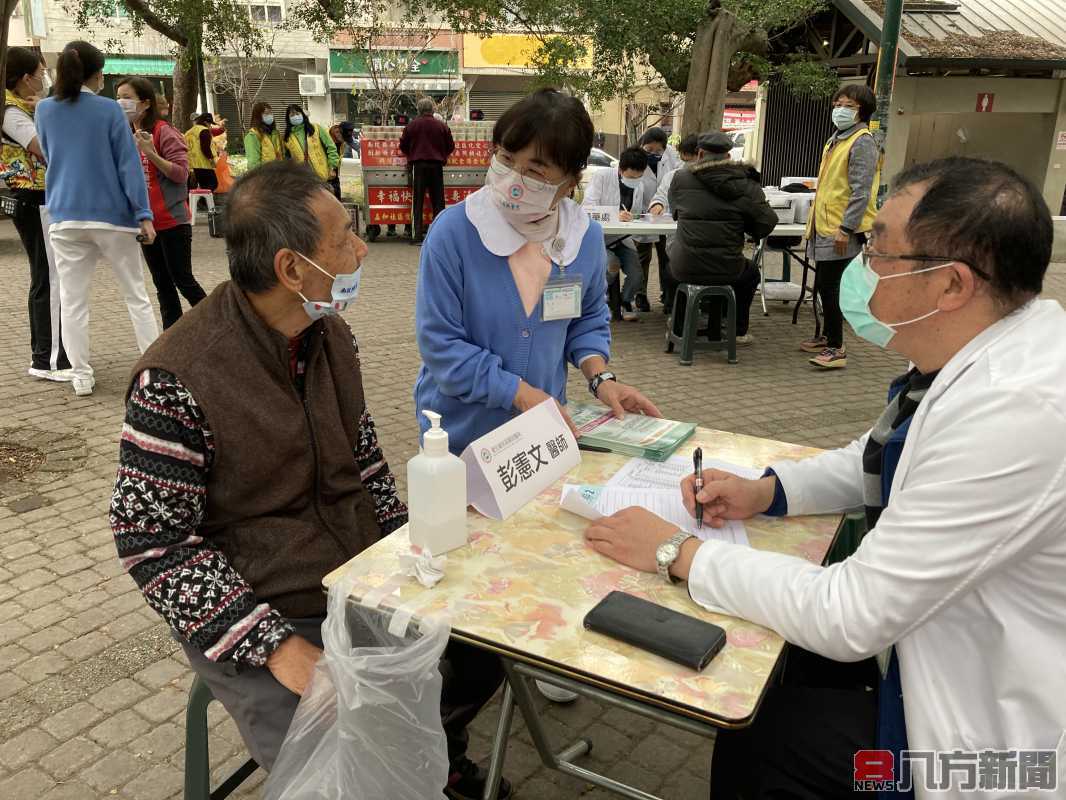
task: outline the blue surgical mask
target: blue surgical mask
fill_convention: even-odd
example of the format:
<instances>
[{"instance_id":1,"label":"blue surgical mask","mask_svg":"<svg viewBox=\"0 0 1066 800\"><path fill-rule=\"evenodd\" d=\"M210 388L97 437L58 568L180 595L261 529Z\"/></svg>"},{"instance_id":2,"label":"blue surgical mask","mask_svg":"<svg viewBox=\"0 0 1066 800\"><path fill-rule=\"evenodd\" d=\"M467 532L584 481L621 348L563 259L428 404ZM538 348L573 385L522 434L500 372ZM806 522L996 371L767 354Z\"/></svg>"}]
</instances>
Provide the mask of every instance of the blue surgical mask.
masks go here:
<instances>
[{"instance_id":1,"label":"blue surgical mask","mask_svg":"<svg viewBox=\"0 0 1066 800\"><path fill-rule=\"evenodd\" d=\"M876 318L870 308L870 302L877 288L879 281L911 276L952 266L954 262L947 263L914 271L881 276L863 262L862 256L858 255L849 264L842 275L839 293L839 306L845 318L858 336L882 348L886 347L895 335L897 328L923 320L937 313L940 309L934 309L928 313L907 321L892 323L885 323Z\"/></svg>"},{"instance_id":2,"label":"blue surgical mask","mask_svg":"<svg viewBox=\"0 0 1066 800\"><path fill-rule=\"evenodd\" d=\"M263 114L261 118L263 123L268 126L272 126L274 122L274 118L272 114Z\"/></svg>"},{"instance_id":3,"label":"blue surgical mask","mask_svg":"<svg viewBox=\"0 0 1066 800\"><path fill-rule=\"evenodd\" d=\"M353 273L332 275L303 254L297 253L316 269L333 279L331 290L331 301L310 301L303 294L299 293L304 302L303 307L309 318L313 321L330 316L335 316L346 309L357 298L362 272L361 267L356 269Z\"/></svg>"},{"instance_id":4,"label":"blue surgical mask","mask_svg":"<svg viewBox=\"0 0 1066 800\"><path fill-rule=\"evenodd\" d=\"M642 178L632 178L623 176L619 179L623 185L631 189L635 189L642 184Z\"/></svg>"},{"instance_id":5,"label":"blue surgical mask","mask_svg":"<svg viewBox=\"0 0 1066 800\"><path fill-rule=\"evenodd\" d=\"M291 116L290 115L289 120L291 125L296 126L302 125L304 122L304 116L299 114L295 114Z\"/></svg>"},{"instance_id":6,"label":"blue surgical mask","mask_svg":"<svg viewBox=\"0 0 1066 800\"><path fill-rule=\"evenodd\" d=\"M856 124L858 116L857 110L852 108L844 107L834 107L832 111L832 120L837 129L842 131L850 128Z\"/></svg>"}]
</instances>

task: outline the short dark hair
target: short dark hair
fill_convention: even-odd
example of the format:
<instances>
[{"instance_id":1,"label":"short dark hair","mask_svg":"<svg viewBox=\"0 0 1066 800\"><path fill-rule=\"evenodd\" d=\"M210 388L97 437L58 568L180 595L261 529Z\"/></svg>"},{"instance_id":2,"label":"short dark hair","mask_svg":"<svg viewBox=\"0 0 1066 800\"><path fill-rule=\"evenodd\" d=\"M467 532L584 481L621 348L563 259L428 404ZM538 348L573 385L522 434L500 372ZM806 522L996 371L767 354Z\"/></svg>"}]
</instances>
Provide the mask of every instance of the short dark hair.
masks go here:
<instances>
[{"instance_id":1,"label":"short dark hair","mask_svg":"<svg viewBox=\"0 0 1066 800\"><path fill-rule=\"evenodd\" d=\"M143 77L125 77L116 86L116 90L124 85L129 85L141 102L148 101L149 105L138 124L141 130L153 132L156 122L159 118L157 94L153 85L149 80Z\"/></svg>"},{"instance_id":2,"label":"short dark hair","mask_svg":"<svg viewBox=\"0 0 1066 800\"><path fill-rule=\"evenodd\" d=\"M5 83L6 88L12 90L21 78L27 75L33 75L44 62L41 54L25 47L12 47L8 49Z\"/></svg>"},{"instance_id":3,"label":"short dark hair","mask_svg":"<svg viewBox=\"0 0 1066 800\"><path fill-rule=\"evenodd\" d=\"M620 154L619 163L619 170L638 170L642 172L647 168L648 164L647 154L640 146L627 148Z\"/></svg>"},{"instance_id":4,"label":"short dark hair","mask_svg":"<svg viewBox=\"0 0 1066 800\"><path fill-rule=\"evenodd\" d=\"M876 97L869 87L864 84L846 84L838 89L834 94L831 101L834 105L838 99L842 97L855 101L859 106L859 119L863 122L869 122L876 110L877 104Z\"/></svg>"},{"instance_id":5,"label":"short dark hair","mask_svg":"<svg viewBox=\"0 0 1066 800\"><path fill-rule=\"evenodd\" d=\"M538 153L564 170L569 175L577 179L586 165L594 137L594 128L588 112L580 101L555 89L545 88L534 92L509 108L494 125L492 140L493 145L516 153L532 143L536 145Z\"/></svg>"},{"instance_id":6,"label":"short dark hair","mask_svg":"<svg viewBox=\"0 0 1066 800\"><path fill-rule=\"evenodd\" d=\"M309 257L318 248L321 232L319 221L311 209L311 201L321 192L329 193L329 188L307 164L290 160L268 162L247 173L236 181L229 193L225 208L225 238L228 252L230 275L237 286L246 292L257 293L269 290L278 284L274 269L274 258L278 251L288 248ZM277 198L285 198L285 213L278 213Z\"/></svg>"},{"instance_id":7,"label":"short dark hair","mask_svg":"<svg viewBox=\"0 0 1066 800\"><path fill-rule=\"evenodd\" d=\"M57 98L76 102L85 81L104 69L105 56L99 49L87 42L77 40L68 43L58 57L54 93Z\"/></svg>"},{"instance_id":8,"label":"short dark hair","mask_svg":"<svg viewBox=\"0 0 1066 800\"><path fill-rule=\"evenodd\" d=\"M987 276L997 300L1010 311L1042 292L1043 279L1051 259L1053 238L1051 214L1041 194L1030 181L1004 163L974 158L950 157L913 166L896 176L892 193L924 185L925 192L912 211L906 230L912 253L954 259L972 266Z\"/></svg>"},{"instance_id":9,"label":"short dark hair","mask_svg":"<svg viewBox=\"0 0 1066 800\"><path fill-rule=\"evenodd\" d=\"M648 128L640 138L638 144L642 146L653 142L661 144L665 150L668 143L668 136L664 129L657 127Z\"/></svg>"},{"instance_id":10,"label":"short dark hair","mask_svg":"<svg viewBox=\"0 0 1066 800\"><path fill-rule=\"evenodd\" d=\"M678 146L678 152L687 155L697 155L698 151L698 136L695 134L690 134L682 139Z\"/></svg>"}]
</instances>

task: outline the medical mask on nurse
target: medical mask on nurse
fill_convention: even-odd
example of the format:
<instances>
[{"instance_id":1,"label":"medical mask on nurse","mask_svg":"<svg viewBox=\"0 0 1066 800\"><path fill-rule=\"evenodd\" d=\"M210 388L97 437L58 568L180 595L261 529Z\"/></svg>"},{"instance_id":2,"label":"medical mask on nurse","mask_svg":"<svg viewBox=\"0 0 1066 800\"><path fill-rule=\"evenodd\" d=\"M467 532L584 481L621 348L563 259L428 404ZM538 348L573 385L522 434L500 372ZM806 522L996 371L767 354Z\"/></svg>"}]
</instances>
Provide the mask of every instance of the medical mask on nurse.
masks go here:
<instances>
[{"instance_id":1,"label":"medical mask on nurse","mask_svg":"<svg viewBox=\"0 0 1066 800\"><path fill-rule=\"evenodd\" d=\"M837 129L841 131L847 130L856 124L858 117L858 113L856 109L839 106L832 109L832 120Z\"/></svg>"},{"instance_id":2,"label":"medical mask on nurse","mask_svg":"<svg viewBox=\"0 0 1066 800\"><path fill-rule=\"evenodd\" d=\"M308 300L303 294L299 293L304 302L303 307L309 318L314 321L329 316L335 316L346 309L357 298L362 272L361 267L357 268L353 273L332 275L304 255L297 253L316 269L329 277L333 279L330 301L316 301Z\"/></svg>"},{"instance_id":3,"label":"medical mask on nurse","mask_svg":"<svg viewBox=\"0 0 1066 800\"><path fill-rule=\"evenodd\" d=\"M522 175L502 163L494 155L486 177L486 184L492 189L497 206L509 224L530 241L546 241L556 233L558 222L558 209L553 207L557 193L563 184L551 184Z\"/></svg>"},{"instance_id":4,"label":"medical mask on nurse","mask_svg":"<svg viewBox=\"0 0 1066 800\"><path fill-rule=\"evenodd\" d=\"M914 271L881 276L863 261L861 253L853 259L843 273L840 286L839 303L843 315L858 336L882 348L886 347L895 335L897 328L923 320L939 312L938 308L913 319L894 323L885 323L876 318L869 305L880 281L908 277L952 266L954 262L947 263Z\"/></svg>"},{"instance_id":5,"label":"medical mask on nurse","mask_svg":"<svg viewBox=\"0 0 1066 800\"><path fill-rule=\"evenodd\" d=\"M628 188L635 189L642 184L642 178L632 178L623 176L621 179L621 183Z\"/></svg>"}]
</instances>

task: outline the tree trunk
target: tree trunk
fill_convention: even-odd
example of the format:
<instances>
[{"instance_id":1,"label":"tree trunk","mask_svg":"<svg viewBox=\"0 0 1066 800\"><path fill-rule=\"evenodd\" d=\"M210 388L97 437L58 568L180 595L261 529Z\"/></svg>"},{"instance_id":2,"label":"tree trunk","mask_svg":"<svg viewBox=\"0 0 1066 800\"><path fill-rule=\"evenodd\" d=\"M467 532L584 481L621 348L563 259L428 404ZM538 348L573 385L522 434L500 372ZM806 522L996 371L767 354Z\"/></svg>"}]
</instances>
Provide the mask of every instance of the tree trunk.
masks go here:
<instances>
[{"instance_id":1,"label":"tree trunk","mask_svg":"<svg viewBox=\"0 0 1066 800\"><path fill-rule=\"evenodd\" d=\"M191 125L191 116L195 110L198 90L198 83L195 59L188 57L185 48L180 48L177 55L173 76L174 85L171 118L172 124L183 132Z\"/></svg>"},{"instance_id":2,"label":"tree trunk","mask_svg":"<svg viewBox=\"0 0 1066 800\"><path fill-rule=\"evenodd\" d=\"M719 7L713 7L699 25L693 47L685 103L685 109L682 127L682 136L721 129L731 61L749 34L747 30L732 13Z\"/></svg>"}]
</instances>

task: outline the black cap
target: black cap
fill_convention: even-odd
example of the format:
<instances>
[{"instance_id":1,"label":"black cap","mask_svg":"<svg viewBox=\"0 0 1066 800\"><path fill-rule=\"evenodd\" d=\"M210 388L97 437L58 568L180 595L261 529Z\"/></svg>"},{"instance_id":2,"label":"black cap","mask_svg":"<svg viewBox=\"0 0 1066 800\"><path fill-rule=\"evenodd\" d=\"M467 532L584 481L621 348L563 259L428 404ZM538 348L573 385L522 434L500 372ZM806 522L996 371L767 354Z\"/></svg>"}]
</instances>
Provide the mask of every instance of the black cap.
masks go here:
<instances>
[{"instance_id":1,"label":"black cap","mask_svg":"<svg viewBox=\"0 0 1066 800\"><path fill-rule=\"evenodd\" d=\"M734 146L733 140L727 135L721 132L710 132L700 134L697 141L697 145L699 149L709 153L726 154L730 152Z\"/></svg>"}]
</instances>

